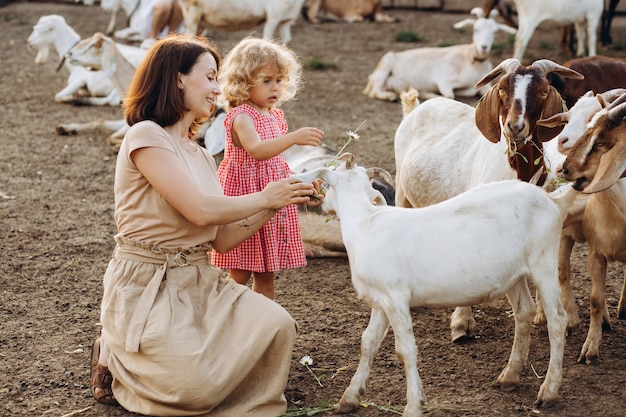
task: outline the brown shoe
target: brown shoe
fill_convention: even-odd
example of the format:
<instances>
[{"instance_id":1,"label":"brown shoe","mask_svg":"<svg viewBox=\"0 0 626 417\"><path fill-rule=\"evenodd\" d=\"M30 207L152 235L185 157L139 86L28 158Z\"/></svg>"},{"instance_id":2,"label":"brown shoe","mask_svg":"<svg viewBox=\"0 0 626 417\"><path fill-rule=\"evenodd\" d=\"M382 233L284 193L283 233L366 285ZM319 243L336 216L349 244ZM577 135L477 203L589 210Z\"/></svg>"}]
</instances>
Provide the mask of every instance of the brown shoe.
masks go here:
<instances>
[{"instance_id":1,"label":"brown shoe","mask_svg":"<svg viewBox=\"0 0 626 417\"><path fill-rule=\"evenodd\" d=\"M108 368L99 364L100 342L100 338L97 338L92 347L91 368L91 374L90 383L92 396L99 403L109 405L119 405L113 394L111 386L113 379L111 374ZM97 388L101 389L97 394L96 391Z\"/></svg>"}]
</instances>

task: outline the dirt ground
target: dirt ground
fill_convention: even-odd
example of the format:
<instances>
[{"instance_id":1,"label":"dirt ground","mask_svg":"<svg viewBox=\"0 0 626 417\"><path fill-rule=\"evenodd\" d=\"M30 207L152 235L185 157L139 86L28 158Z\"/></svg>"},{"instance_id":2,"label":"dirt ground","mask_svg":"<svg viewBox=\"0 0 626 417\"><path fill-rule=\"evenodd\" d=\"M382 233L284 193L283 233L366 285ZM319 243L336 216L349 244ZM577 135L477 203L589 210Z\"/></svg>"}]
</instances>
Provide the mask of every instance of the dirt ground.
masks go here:
<instances>
[{"instance_id":1,"label":"dirt ground","mask_svg":"<svg viewBox=\"0 0 626 417\"><path fill-rule=\"evenodd\" d=\"M120 108L77 107L53 102L53 95L66 84L67 72L56 72L56 56L40 67L34 64L35 52L27 48L26 40L39 16L58 13L84 37L106 28L109 16L98 7L19 1L0 8L0 121L0 243L2 250L0 266L0 416L133 416L123 409L96 404L89 391L89 350L98 332L101 281L113 246L113 178L115 158L106 140L108 132L94 131L73 136L58 136L53 128L57 123L121 117ZM513 321L507 301L475 308L478 324L478 338L466 344L451 344L449 333L450 309L416 309L413 316L418 352L418 364L427 399L425 414L432 417L479 416L623 417L626 413L626 324L614 318L623 276L622 265L610 265L607 281L607 300L614 330L604 333L599 364L591 366L575 363L588 329L589 282L585 245L577 245L573 257L573 285L583 325L568 338L563 365L562 402L553 408L534 410L533 404L548 365L548 339L540 329L534 329L528 367L517 390L504 393L493 384L507 360L512 343ZM315 58L332 66L325 70L305 69L305 86L297 100L284 105L291 129L311 124L326 130L325 143L335 148L364 120L360 140L349 147L363 165L378 165L394 173L393 136L401 118L400 104L369 100L362 93L368 75L384 52L421 46L469 42L470 34L453 31L452 24L466 15L412 10L389 10L403 21L392 24L309 23L301 20L293 27L293 47L307 65ZM292 369L286 392L291 415L331 415L358 364L360 337L370 315L367 306L355 297L346 258L310 259L307 267L278 274L276 301L286 307L299 323L299 333L292 360ZM393 347L392 331L376 356L363 405L354 415L368 417L400 414L405 402L405 377ZM558 28L547 23L534 35L525 62L545 57L561 63L569 57L558 50ZM626 56L626 15L615 18L613 35L617 48L599 48L599 54ZM246 33L216 33L211 34L225 52ZM494 64L511 55L513 47L508 36L500 35ZM400 30L416 32L422 40L417 44L394 42L394 34ZM299 360L306 354L314 358L313 372L321 378L321 387Z\"/></svg>"}]
</instances>

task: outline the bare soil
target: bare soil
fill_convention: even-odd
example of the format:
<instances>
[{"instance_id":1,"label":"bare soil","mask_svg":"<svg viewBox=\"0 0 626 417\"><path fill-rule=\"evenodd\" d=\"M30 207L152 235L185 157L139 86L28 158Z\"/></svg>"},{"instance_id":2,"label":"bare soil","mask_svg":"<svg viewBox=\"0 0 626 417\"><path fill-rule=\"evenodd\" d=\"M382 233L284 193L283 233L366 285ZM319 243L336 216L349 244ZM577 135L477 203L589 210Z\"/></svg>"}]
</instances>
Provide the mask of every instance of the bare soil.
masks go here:
<instances>
[{"instance_id":1,"label":"bare soil","mask_svg":"<svg viewBox=\"0 0 626 417\"><path fill-rule=\"evenodd\" d=\"M108 132L95 131L74 136L58 136L53 128L57 123L121 117L120 108L77 107L53 102L53 95L66 84L66 70L56 71L56 58L41 66L34 65L35 52L28 49L26 40L39 16L61 13L84 38L106 28L109 14L94 6L17 1L0 8L0 122L0 243L2 250L0 266L0 416L91 416L133 416L121 408L96 404L89 391L89 350L98 332L102 277L113 247L113 179L115 156L107 142ZM586 245L575 246L572 282L584 324L568 338L563 365L562 402L550 409L532 409L548 363L548 337L539 329L533 330L529 366L515 392L503 392L493 384L507 360L512 342L513 322L507 300L475 308L478 324L477 339L465 344L452 344L449 335L450 309L414 309L414 329L418 350L418 363L427 398L425 414L432 417L479 416L623 417L626 413L626 324L614 318L623 276L622 265L610 265L607 278L607 300L614 330L605 332L598 365L576 364L588 328L590 283L586 263ZM353 130L366 118L359 141L349 146L363 165L378 165L394 173L393 135L401 119L400 104L369 100L362 93L368 75L384 52L421 46L469 42L470 34L453 31L452 24L467 15L405 9L387 11L402 20L393 24L326 22L316 26L301 19L293 28L293 47L307 65L314 57L332 67L323 71L305 67L305 86L297 100L284 105L291 129L311 124L326 130L325 143L334 148L341 146L348 130ZM355 297L346 258L310 259L308 267L281 272L277 279L277 301L287 308L299 323L299 333L292 360L292 369L286 392L290 411L307 408L312 414L338 402L358 364L360 337L369 319L369 308ZM393 332L389 332L374 363L363 405L354 415L366 417L397 415L405 403L405 377L393 348ZM562 64L569 56L558 49L558 26L547 24L535 33L526 57L527 63L538 58L549 58ZM246 34L216 32L211 35L225 51ZM613 36L619 48L626 40L626 16L614 20ZM511 56L513 47L510 38L501 35L494 63ZM394 34L401 30L416 32L422 40L416 44L394 42ZM321 377L322 387L299 361L304 354L312 356L314 372ZM599 54L626 56L625 49L599 47Z\"/></svg>"}]
</instances>

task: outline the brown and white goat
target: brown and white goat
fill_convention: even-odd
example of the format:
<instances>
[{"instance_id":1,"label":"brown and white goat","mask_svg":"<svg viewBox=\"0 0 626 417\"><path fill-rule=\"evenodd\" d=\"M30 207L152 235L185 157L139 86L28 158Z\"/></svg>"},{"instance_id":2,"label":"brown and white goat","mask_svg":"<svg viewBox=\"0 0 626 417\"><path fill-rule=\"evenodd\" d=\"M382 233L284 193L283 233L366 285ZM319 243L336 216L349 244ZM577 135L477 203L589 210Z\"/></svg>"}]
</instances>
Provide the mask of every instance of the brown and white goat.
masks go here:
<instances>
[{"instance_id":1,"label":"brown and white goat","mask_svg":"<svg viewBox=\"0 0 626 417\"><path fill-rule=\"evenodd\" d=\"M561 240L561 249L565 245L570 245L570 252L574 239L578 242L588 242L589 252L587 259L591 280L590 313L591 319L587 338L580 353L579 362L593 363L597 360L602 336L602 327L611 328L610 316L606 303L604 292L607 264L614 261L626 262L626 179L622 179L604 191L587 195L587 202L579 218L571 224L564 228ZM571 148L583 135L587 125L597 112L602 109L600 102L590 90L567 112L538 122L550 126L565 124L565 127L557 139L560 151L567 154ZM571 303L575 309L567 308L570 324L573 316L578 317L573 296L569 282L570 274L569 258L559 260L559 277L564 304ZM626 89L614 89L601 94L599 98L603 101L609 102L626 93ZM618 309L618 317L626 319L626 286L623 286ZM576 235L566 234L566 230L575 231Z\"/></svg>"},{"instance_id":2,"label":"brown and white goat","mask_svg":"<svg viewBox=\"0 0 626 417\"><path fill-rule=\"evenodd\" d=\"M584 134L571 149L563 165L562 174L565 179L574 182L574 188L585 193L592 193L604 190L611 186L621 177L626 176L626 93L607 106L600 96L599 101L605 107L595 115Z\"/></svg>"},{"instance_id":3,"label":"brown and white goat","mask_svg":"<svg viewBox=\"0 0 626 417\"><path fill-rule=\"evenodd\" d=\"M513 58L504 61L482 79L479 84L487 83L499 77L498 83L485 95L475 108L455 100L443 98L435 98L420 104L404 118L396 132L394 146L396 165L396 205L404 207L424 207L449 199L480 184L514 178L529 181L542 166L552 174L556 166L556 161L546 162L542 143L555 137L562 128L547 129L537 125L538 119L562 112L562 99L556 90L547 82L547 73L556 72L567 77L583 78L579 73L548 60L539 60L529 66L524 66ZM476 325L470 307L460 307L455 310L451 320L452 340L459 341L472 336ZM543 185L545 173L538 183Z\"/></svg>"}]
</instances>

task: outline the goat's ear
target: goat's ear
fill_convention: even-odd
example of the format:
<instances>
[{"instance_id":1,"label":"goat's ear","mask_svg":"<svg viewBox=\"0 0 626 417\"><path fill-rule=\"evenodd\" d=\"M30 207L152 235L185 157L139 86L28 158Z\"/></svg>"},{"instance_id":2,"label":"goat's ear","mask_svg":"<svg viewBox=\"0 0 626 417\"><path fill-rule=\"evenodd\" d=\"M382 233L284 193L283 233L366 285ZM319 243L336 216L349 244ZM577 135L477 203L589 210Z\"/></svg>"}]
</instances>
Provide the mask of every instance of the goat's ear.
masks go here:
<instances>
[{"instance_id":1,"label":"goat's ear","mask_svg":"<svg viewBox=\"0 0 626 417\"><path fill-rule=\"evenodd\" d=\"M489 90L481 99L476 107L475 114L475 124L483 135L491 142L496 143L500 140L501 135L500 120L501 103L498 92L497 84Z\"/></svg>"},{"instance_id":2,"label":"goat's ear","mask_svg":"<svg viewBox=\"0 0 626 417\"><path fill-rule=\"evenodd\" d=\"M542 117L549 118L565 111L563 99L559 93L554 87L550 86L547 99L544 103L542 111ZM542 142L549 141L560 133L563 129L563 125L549 127L544 125L537 124L536 131L537 139Z\"/></svg>"},{"instance_id":3,"label":"goat's ear","mask_svg":"<svg viewBox=\"0 0 626 417\"><path fill-rule=\"evenodd\" d=\"M567 113L559 113L550 117L545 119L541 119L537 121L537 125L539 126L551 128L562 126L568 123Z\"/></svg>"},{"instance_id":4,"label":"goat's ear","mask_svg":"<svg viewBox=\"0 0 626 417\"><path fill-rule=\"evenodd\" d=\"M610 187L622 177L626 176L625 162L626 160L626 141L621 141L601 157L598 168L594 177L590 184L581 191L584 193L593 193L602 191Z\"/></svg>"},{"instance_id":5,"label":"goat's ear","mask_svg":"<svg viewBox=\"0 0 626 417\"><path fill-rule=\"evenodd\" d=\"M517 29L507 25L503 24L498 24L497 26L499 30L513 35L517 33Z\"/></svg>"}]
</instances>

